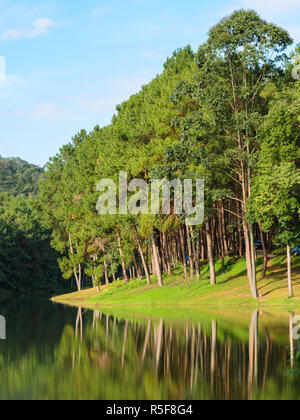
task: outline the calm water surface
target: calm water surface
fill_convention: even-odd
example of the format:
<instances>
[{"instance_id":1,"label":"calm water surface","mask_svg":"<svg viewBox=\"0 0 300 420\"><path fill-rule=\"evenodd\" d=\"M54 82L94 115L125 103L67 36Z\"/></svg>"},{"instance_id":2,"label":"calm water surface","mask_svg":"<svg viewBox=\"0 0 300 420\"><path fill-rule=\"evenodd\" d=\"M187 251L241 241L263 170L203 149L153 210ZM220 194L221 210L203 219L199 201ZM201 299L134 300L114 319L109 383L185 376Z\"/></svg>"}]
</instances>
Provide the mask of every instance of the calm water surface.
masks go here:
<instances>
[{"instance_id":1,"label":"calm water surface","mask_svg":"<svg viewBox=\"0 0 300 420\"><path fill-rule=\"evenodd\" d=\"M218 312L182 310L148 309L148 314L135 314L124 311L96 311L67 307L45 301L22 301L0 305L0 314L7 318L7 341L0 340L0 399L181 399L298 399L300 395L300 370L297 360L300 353L300 341L293 340L291 318L293 314L243 311L235 312Z\"/></svg>"}]
</instances>

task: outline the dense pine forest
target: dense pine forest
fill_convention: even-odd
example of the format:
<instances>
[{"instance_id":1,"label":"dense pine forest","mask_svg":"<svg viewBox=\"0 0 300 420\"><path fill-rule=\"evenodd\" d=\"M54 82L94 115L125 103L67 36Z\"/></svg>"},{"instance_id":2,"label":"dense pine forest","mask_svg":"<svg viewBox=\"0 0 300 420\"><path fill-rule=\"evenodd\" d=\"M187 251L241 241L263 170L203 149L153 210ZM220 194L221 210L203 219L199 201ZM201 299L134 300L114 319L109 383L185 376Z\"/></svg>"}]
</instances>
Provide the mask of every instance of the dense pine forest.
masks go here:
<instances>
[{"instance_id":1,"label":"dense pine forest","mask_svg":"<svg viewBox=\"0 0 300 420\"><path fill-rule=\"evenodd\" d=\"M38 191L38 181L42 176L43 170L36 165L32 165L18 158L2 158L0 155L0 194L7 192L14 196L19 195L23 195L29 197L37 196L36 195Z\"/></svg>"},{"instance_id":2,"label":"dense pine forest","mask_svg":"<svg viewBox=\"0 0 300 420\"><path fill-rule=\"evenodd\" d=\"M89 283L96 288L122 277L126 284L133 278L146 279L149 285L154 277L160 286L164 287L164 275L181 265L185 279L196 278L201 282L201 263L209 261L211 285L217 284L215 261L219 257L225 266L226 258L245 259L251 295L257 299L257 243L263 250L265 276L270 250L281 249L287 257L287 284L291 298L293 294L291 275L291 249L300 244L300 81L292 75L300 49L292 49L293 41L285 30L263 20L253 11L240 10L223 19L210 30L207 41L195 53L189 46L178 50L165 63L163 72L127 101L119 105L110 125L102 128L96 126L92 132L81 131L48 162L44 173L19 161L0 160L0 192L11 191L0 198L0 284L17 289L29 287L54 290L57 277L55 259L57 254L62 277L76 282L78 290ZM178 215L99 215L95 207L98 199L97 184L103 178L113 179L118 185L119 171L128 171L129 180L137 177L148 182L152 179L205 179L205 220L201 226L187 226ZM35 196L37 179L39 179L39 193ZM49 232L51 232L51 245L56 252L50 251Z\"/></svg>"},{"instance_id":3,"label":"dense pine forest","mask_svg":"<svg viewBox=\"0 0 300 420\"><path fill-rule=\"evenodd\" d=\"M36 197L39 187L38 181L43 177L43 170L20 159L8 159L0 158L0 278L1 298L10 295L33 293L40 294L48 294L64 290L68 290L62 282L57 262L58 254L50 247L50 231L42 225L41 213L37 205Z\"/></svg>"}]
</instances>

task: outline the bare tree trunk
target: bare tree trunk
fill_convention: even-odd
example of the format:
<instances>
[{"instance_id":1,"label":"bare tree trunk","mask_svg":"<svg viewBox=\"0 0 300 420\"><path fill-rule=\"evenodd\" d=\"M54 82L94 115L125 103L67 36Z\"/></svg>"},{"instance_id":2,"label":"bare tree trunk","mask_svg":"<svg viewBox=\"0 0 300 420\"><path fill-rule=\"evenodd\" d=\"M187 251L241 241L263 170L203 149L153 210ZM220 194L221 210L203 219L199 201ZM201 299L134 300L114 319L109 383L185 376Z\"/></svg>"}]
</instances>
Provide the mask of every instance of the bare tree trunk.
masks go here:
<instances>
[{"instance_id":1,"label":"bare tree trunk","mask_svg":"<svg viewBox=\"0 0 300 420\"><path fill-rule=\"evenodd\" d=\"M292 277L291 260L291 249L289 245L287 247L287 258L288 276L288 283L289 293L289 297L292 298L294 297L293 285L292 281Z\"/></svg>"},{"instance_id":2,"label":"bare tree trunk","mask_svg":"<svg viewBox=\"0 0 300 420\"><path fill-rule=\"evenodd\" d=\"M162 274L160 265L158 252L157 247L155 241L154 234L152 234L151 239L152 243L153 255L153 259L155 270L155 272L158 278L158 283L161 288L163 285Z\"/></svg>"},{"instance_id":3,"label":"bare tree trunk","mask_svg":"<svg viewBox=\"0 0 300 420\"><path fill-rule=\"evenodd\" d=\"M167 269L168 274L171 275L171 266L170 255L167 238L166 232L164 232L162 233L163 243L163 248L165 256L165 258Z\"/></svg>"},{"instance_id":4,"label":"bare tree trunk","mask_svg":"<svg viewBox=\"0 0 300 420\"><path fill-rule=\"evenodd\" d=\"M150 263L149 261L149 271L152 276L154 273L154 268L153 257L152 253L150 253L151 261Z\"/></svg>"},{"instance_id":5,"label":"bare tree trunk","mask_svg":"<svg viewBox=\"0 0 300 420\"><path fill-rule=\"evenodd\" d=\"M120 231L117 232L118 244L119 252L121 259L122 270L124 279L126 284L130 283L129 282L128 276L126 270L126 265L125 265L123 252L121 244L121 238Z\"/></svg>"},{"instance_id":6,"label":"bare tree trunk","mask_svg":"<svg viewBox=\"0 0 300 420\"><path fill-rule=\"evenodd\" d=\"M81 264L78 264L78 278L77 276L78 280L78 291L81 291L81 287L82 275L82 268Z\"/></svg>"},{"instance_id":7,"label":"bare tree trunk","mask_svg":"<svg viewBox=\"0 0 300 420\"><path fill-rule=\"evenodd\" d=\"M256 284L253 283L253 276L252 272L253 268L253 257L251 254L250 237L249 226L246 222L246 220L243 220L243 224L245 240L246 260L247 266L247 270L250 288L253 298L257 299L258 298L258 294Z\"/></svg>"},{"instance_id":8,"label":"bare tree trunk","mask_svg":"<svg viewBox=\"0 0 300 420\"><path fill-rule=\"evenodd\" d=\"M256 298L258 298L257 284L256 269L256 251L254 241L254 239L253 224L250 224L249 231L250 229L250 242L251 256L252 274L252 278L253 296Z\"/></svg>"},{"instance_id":9,"label":"bare tree trunk","mask_svg":"<svg viewBox=\"0 0 300 420\"><path fill-rule=\"evenodd\" d=\"M229 257L229 252L227 236L226 232L225 223L225 217L224 206L224 202L222 199L221 206L221 226L223 241L223 246L225 254L225 257Z\"/></svg>"},{"instance_id":10,"label":"bare tree trunk","mask_svg":"<svg viewBox=\"0 0 300 420\"><path fill-rule=\"evenodd\" d=\"M165 254L164 242L162 232L160 232L159 239L159 244L158 249L160 257L162 273L167 272L168 268L167 267L166 252Z\"/></svg>"},{"instance_id":11,"label":"bare tree trunk","mask_svg":"<svg viewBox=\"0 0 300 420\"><path fill-rule=\"evenodd\" d=\"M190 232L192 240L192 246L194 257L195 268L196 272L197 280L199 280L201 276L200 275L199 255L199 240L197 239L195 245L194 236L194 232L193 227L190 227Z\"/></svg>"},{"instance_id":12,"label":"bare tree trunk","mask_svg":"<svg viewBox=\"0 0 300 420\"><path fill-rule=\"evenodd\" d=\"M73 269L73 270L77 286L78 291L81 291L81 265L79 265L79 272L77 275L77 271L75 266ZM69 232L69 237L70 251L72 255L74 255L74 251L71 234Z\"/></svg>"},{"instance_id":13,"label":"bare tree trunk","mask_svg":"<svg viewBox=\"0 0 300 420\"><path fill-rule=\"evenodd\" d=\"M133 252L133 260L136 272L139 280L142 280L142 277L140 268L138 264L137 263L136 257L135 256L135 252Z\"/></svg>"},{"instance_id":14,"label":"bare tree trunk","mask_svg":"<svg viewBox=\"0 0 300 420\"><path fill-rule=\"evenodd\" d=\"M192 239L190 233L189 226L186 226L187 238L188 250L190 265L190 271L191 279L193 279L194 275L194 264L192 250L192 246L191 241Z\"/></svg>"},{"instance_id":15,"label":"bare tree trunk","mask_svg":"<svg viewBox=\"0 0 300 420\"><path fill-rule=\"evenodd\" d=\"M247 271L250 287L251 293L252 291L253 298L257 299L258 295L256 281L256 272L254 248L253 225L249 225L246 220L246 204L249 191L249 185L247 185L246 178L245 169L242 163L242 192L243 198L242 209L243 227L244 231L245 247L246 257Z\"/></svg>"},{"instance_id":16,"label":"bare tree trunk","mask_svg":"<svg viewBox=\"0 0 300 420\"><path fill-rule=\"evenodd\" d=\"M185 248L184 236L183 234L182 227L179 228L179 233L180 239L181 249L183 260L184 276L186 280L188 276L187 273L186 255Z\"/></svg>"},{"instance_id":17,"label":"bare tree trunk","mask_svg":"<svg viewBox=\"0 0 300 420\"><path fill-rule=\"evenodd\" d=\"M109 280L107 268L107 264L105 260L104 261L104 270L106 285L110 284L109 283Z\"/></svg>"},{"instance_id":18,"label":"bare tree trunk","mask_svg":"<svg viewBox=\"0 0 300 420\"><path fill-rule=\"evenodd\" d=\"M175 248L176 254L177 266L179 265L182 260L181 253L180 241L179 234L176 233L175 240Z\"/></svg>"},{"instance_id":19,"label":"bare tree trunk","mask_svg":"<svg viewBox=\"0 0 300 420\"><path fill-rule=\"evenodd\" d=\"M138 235L136 227L134 225L134 233L135 237L138 247L141 259L145 274L148 286L149 285L151 285L151 283L149 271L146 263L145 258L140 239Z\"/></svg>"},{"instance_id":20,"label":"bare tree trunk","mask_svg":"<svg viewBox=\"0 0 300 420\"><path fill-rule=\"evenodd\" d=\"M239 217L237 221L238 225L238 243L239 253L239 257L242 258L243 254L243 247L242 234L242 230L241 225ZM237 211L236 209L238 215L240 215L240 206L238 202L236 204Z\"/></svg>"},{"instance_id":21,"label":"bare tree trunk","mask_svg":"<svg viewBox=\"0 0 300 420\"><path fill-rule=\"evenodd\" d=\"M202 230L201 230L200 234L201 248L201 261L204 261L205 259L205 243L204 234Z\"/></svg>"},{"instance_id":22,"label":"bare tree trunk","mask_svg":"<svg viewBox=\"0 0 300 420\"><path fill-rule=\"evenodd\" d=\"M222 216L220 208L218 212L218 217L219 225L217 229L218 234L219 238L220 245L220 249L222 261L222 267L224 272L225 270L225 256L224 245L224 241L222 227Z\"/></svg>"},{"instance_id":23,"label":"bare tree trunk","mask_svg":"<svg viewBox=\"0 0 300 420\"><path fill-rule=\"evenodd\" d=\"M262 279L265 278L267 270L268 262L268 251L266 246L264 234L262 228L260 221L258 224L259 227L262 244L264 256L264 264L262 274Z\"/></svg>"},{"instance_id":24,"label":"bare tree trunk","mask_svg":"<svg viewBox=\"0 0 300 420\"><path fill-rule=\"evenodd\" d=\"M206 223L206 232L207 244L208 258L210 269L210 284L212 285L216 285L216 278L214 262L213 250L212 243L212 239L209 222L208 220Z\"/></svg>"},{"instance_id":25,"label":"bare tree trunk","mask_svg":"<svg viewBox=\"0 0 300 420\"><path fill-rule=\"evenodd\" d=\"M212 246L213 254L216 255L215 253L216 243L215 237L215 233L216 221L214 216L211 220L211 231L210 229L211 234Z\"/></svg>"}]
</instances>

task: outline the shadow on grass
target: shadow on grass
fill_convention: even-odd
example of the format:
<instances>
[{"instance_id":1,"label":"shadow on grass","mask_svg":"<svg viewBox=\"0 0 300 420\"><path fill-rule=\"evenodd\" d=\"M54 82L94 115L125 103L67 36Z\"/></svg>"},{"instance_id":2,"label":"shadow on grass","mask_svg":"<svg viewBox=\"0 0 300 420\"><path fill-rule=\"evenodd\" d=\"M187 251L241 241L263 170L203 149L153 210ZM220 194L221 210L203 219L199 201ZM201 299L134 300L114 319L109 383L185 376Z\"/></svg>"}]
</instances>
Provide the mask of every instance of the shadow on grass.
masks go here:
<instances>
[{"instance_id":1,"label":"shadow on grass","mask_svg":"<svg viewBox=\"0 0 300 420\"><path fill-rule=\"evenodd\" d=\"M288 288L288 284L284 285L273 288L264 294L263 297L266 297L279 290L286 289ZM276 282L281 282L286 279L284 278L286 277L282 277L272 282L265 286L265 287L270 285ZM293 285L296 286L300 285L300 281L296 282L298 283L294 282L293 281Z\"/></svg>"}]
</instances>

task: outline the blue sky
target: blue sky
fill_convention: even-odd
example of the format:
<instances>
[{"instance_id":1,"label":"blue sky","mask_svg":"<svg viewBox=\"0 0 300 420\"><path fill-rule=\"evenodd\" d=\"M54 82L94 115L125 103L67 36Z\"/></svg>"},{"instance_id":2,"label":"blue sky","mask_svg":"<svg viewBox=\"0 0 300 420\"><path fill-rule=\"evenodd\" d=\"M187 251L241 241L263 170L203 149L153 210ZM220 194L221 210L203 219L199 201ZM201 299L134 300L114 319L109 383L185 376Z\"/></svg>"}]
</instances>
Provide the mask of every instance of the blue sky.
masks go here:
<instances>
[{"instance_id":1,"label":"blue sky","mask_svg":"<svg viewBox=\"0 0 300 420\"><path fill-rule=\"evenodd\" d=\"M6 80L0 80L0 156L18 156L33 163L44 165L50 156L55 155L61 146L70 141L71 137L82 128L90 130L97 124L104 125L109 123L115 110L115 106L136 92L162 70L165 59L177 48L190 44L195 50L206 38L209 28L225 15L240 7L255 8L265 18L287 28L296 41L300 43L300 0L186 0L112 0L108 1L86 0L55 0L51 1L33 0L0 0L0 56L4 56L6 61Z\"/></svg>"}]
</instances>

